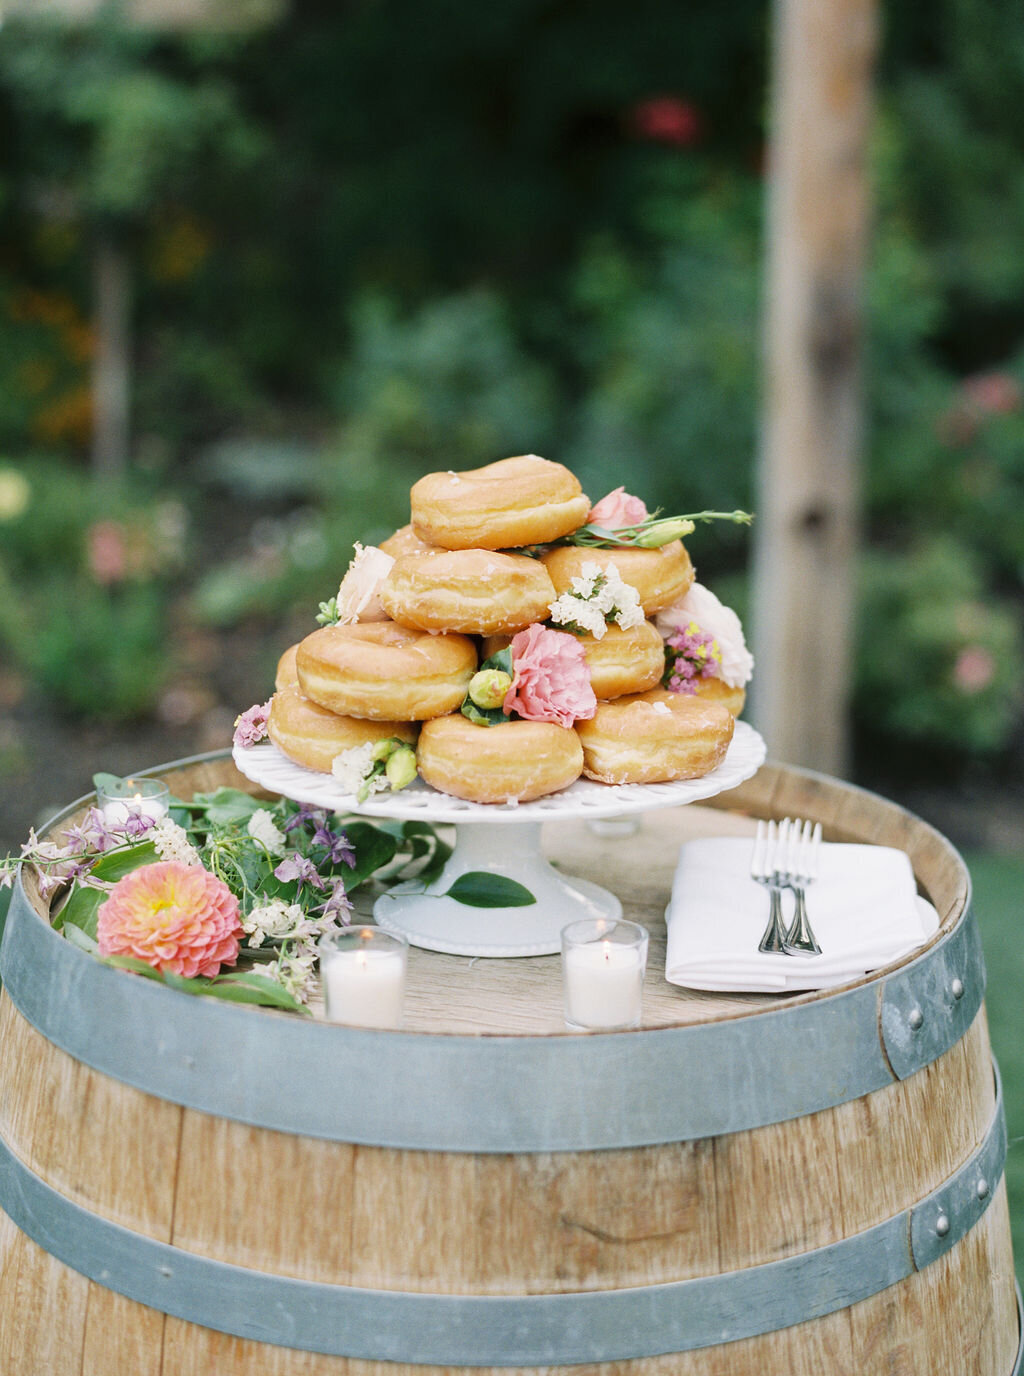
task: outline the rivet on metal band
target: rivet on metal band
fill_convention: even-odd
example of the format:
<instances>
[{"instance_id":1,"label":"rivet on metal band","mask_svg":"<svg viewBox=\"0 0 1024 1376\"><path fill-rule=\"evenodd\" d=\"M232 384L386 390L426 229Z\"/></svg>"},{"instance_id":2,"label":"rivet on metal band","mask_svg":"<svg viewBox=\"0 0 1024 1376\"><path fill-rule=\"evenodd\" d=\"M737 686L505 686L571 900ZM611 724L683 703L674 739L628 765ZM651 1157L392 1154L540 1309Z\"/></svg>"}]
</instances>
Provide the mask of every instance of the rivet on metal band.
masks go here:
<instances>
[{"instance_id":1,"label":"rivet on metal band","mask_svg":"<svg viewBox=\"0 0 1024 1376\"><path fill-rule=\"evenodd\" d=\"M200 1325L268 1344L354 1358L448 1366L523 1366L596 1363L662 1355L708 1347L781 1329L841 1310L904 1279L946 1253L979 1221L987 1206L975 1191L979 1174L996 1182L1002 1175L1007 1141L999 1079L995 1112L981 1146L941 1187L909 1210L850 1237L797 1256L725 1274L620 1290L514 1296L439 1295L362 1289L296 1280L225 1264L141 1235L94 1215L52 1189L0 1143L0 1204L20 1229L60 1261L129 1298ZM946 1219L944 1236L937 1236L937 1214Z\"/></svg>"}]
</instances>

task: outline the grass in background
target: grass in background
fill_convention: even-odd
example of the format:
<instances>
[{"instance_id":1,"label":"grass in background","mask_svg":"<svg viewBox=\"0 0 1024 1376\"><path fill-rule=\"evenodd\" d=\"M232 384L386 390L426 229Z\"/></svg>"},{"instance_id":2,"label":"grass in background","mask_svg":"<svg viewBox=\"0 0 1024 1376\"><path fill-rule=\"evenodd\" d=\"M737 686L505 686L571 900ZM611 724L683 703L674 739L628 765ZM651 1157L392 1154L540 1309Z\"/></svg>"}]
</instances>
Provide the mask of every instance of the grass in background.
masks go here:
<instances>
[{"instance_id":1,"label":"grass in background","mask_svg":"<svg viewBox=\"0 0 1024 1376\"><path fill-rule=\"evenodd\" d=\"M993 1051L1001 1072L1009 1142L1006 1171L1017 1277L1024 1283L1024 1009L1021 1002L1021 990L1024 986L1024 945L1021 941L1021 911L1024 906L1024 854L1011 856L974 853L966 856L973 883L973 903L982 934L988 979L986 999Z\"/></svg>"}]
</instances>

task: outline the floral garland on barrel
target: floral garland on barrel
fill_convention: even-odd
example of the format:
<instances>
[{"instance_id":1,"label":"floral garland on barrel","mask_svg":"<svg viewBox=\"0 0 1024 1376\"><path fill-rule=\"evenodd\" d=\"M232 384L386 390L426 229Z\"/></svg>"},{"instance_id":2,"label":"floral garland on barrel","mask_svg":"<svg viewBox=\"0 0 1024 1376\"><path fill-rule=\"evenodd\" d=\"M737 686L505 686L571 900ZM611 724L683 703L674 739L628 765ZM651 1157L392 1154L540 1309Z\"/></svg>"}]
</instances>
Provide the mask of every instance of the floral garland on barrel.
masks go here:
<instances>
[{"instance_id":1,"label":"floral garland on barrel","mask_svg":"<svg viewBox=\"0 0 1024 1376\"><path fill-rule=\"evenodd\" d=\"M95 805L56 839L39 839L32 830L18 857L0 858L0 888L11 886L20 863L33 867L41 897L50 905L53 926L75 945L113 966L157 979L181 991L306 1013L317 984L319 938L351 921L353 891L369 881L392 883L413 874L425 884L439 872L452 850L429 825L415 821L380 827L285 799L265 802L237 789L223 787L185 802L171 798L168 815L157 817L130 803L116 822ZM481 906L510 901L510 895L492 891L486 876L464 876L449 893L458 900ZM532 896L511 895L512 902L532 901ZM110 775L95 779L98 789Z\"/></svg>"}]
</instances>

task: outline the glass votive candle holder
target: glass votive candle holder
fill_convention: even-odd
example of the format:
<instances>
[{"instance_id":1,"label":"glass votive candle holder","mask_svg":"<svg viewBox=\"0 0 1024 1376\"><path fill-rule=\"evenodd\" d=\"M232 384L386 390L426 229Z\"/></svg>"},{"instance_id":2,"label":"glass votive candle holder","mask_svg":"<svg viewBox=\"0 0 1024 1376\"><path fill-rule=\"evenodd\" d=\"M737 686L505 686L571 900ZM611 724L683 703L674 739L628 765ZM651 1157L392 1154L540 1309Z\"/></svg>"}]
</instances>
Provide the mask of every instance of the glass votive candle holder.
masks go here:
<instances>
[{"instance_id":1,"label":"glass votive candle holder","mask_svg":"<svg viewBox=\"0 0 1024 1376\"><path fill-rule=\"evenodd\" d=\"M642 1010L642 992L648 949L648 931L638 923L620 919L583 919L570 924L561 931L565 1023L573 1030L616 1030L639 1027Z\"/></svg>"},{"instance_id":2,"label":"glass votive candle holder","mask_svg":"<svg viewBox=\"0 0 1024 1376\"><path fill-rule=\"evenodd\" d=\"M396 1028L402 1025L408 944L404 937L377 927L357 925L323 935L318 944L321 980L324 997L326 1018L330 1021L365 1027Z\"/></svg>"},{"instance_id":3,"label":"glass votive candle holder","mask_svg":"<svg viewBox=\"0 0 1024 1376\"><path fill-rule=\"evenodd\" d=\"M97 787L97 805L109 826L122 826L133 816L147 817L157 822L168 814L170 805L168 785L161 780L153 778L126 778L107 782Z\"/></svg>"}]
</instances>

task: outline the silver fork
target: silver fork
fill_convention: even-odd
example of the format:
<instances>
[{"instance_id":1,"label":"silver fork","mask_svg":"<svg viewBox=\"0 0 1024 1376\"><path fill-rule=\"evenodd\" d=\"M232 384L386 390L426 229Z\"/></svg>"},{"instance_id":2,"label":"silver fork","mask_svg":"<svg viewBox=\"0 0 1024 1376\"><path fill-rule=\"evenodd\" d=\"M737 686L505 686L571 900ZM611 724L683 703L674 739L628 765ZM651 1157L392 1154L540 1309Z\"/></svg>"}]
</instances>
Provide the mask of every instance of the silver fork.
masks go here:
<instances>
[{"instance_id":1,"label":"silver fork","mask_svg":"<svg viewBox=\"0 0 1024 1376\"><path fill-rule=\"evenodd\" d=\"M792 891L795 899L794 919L784 936L784 950L793 955L819 955L821 950L808 919L806 905L806 888L817 878L819 853L822 831L820 822L813 824L809 821L791 823L779 873L780 883Z\"/></svg>"},{"instance_id":2,"label":"silver fork","mask_svg":"<svg viewBox=\"0 0 1024 1376\"><path fill-rule=\"evenodd\" d=\"M782 823L758 821L751 861L751 877L768 889L770 904L769 920L757 948L762 952L783 953L786 949L786 929L782 918L781 895L781 883L777 869L777 863L788 835L789 819Z\"/></svg>"}]
</instances>

